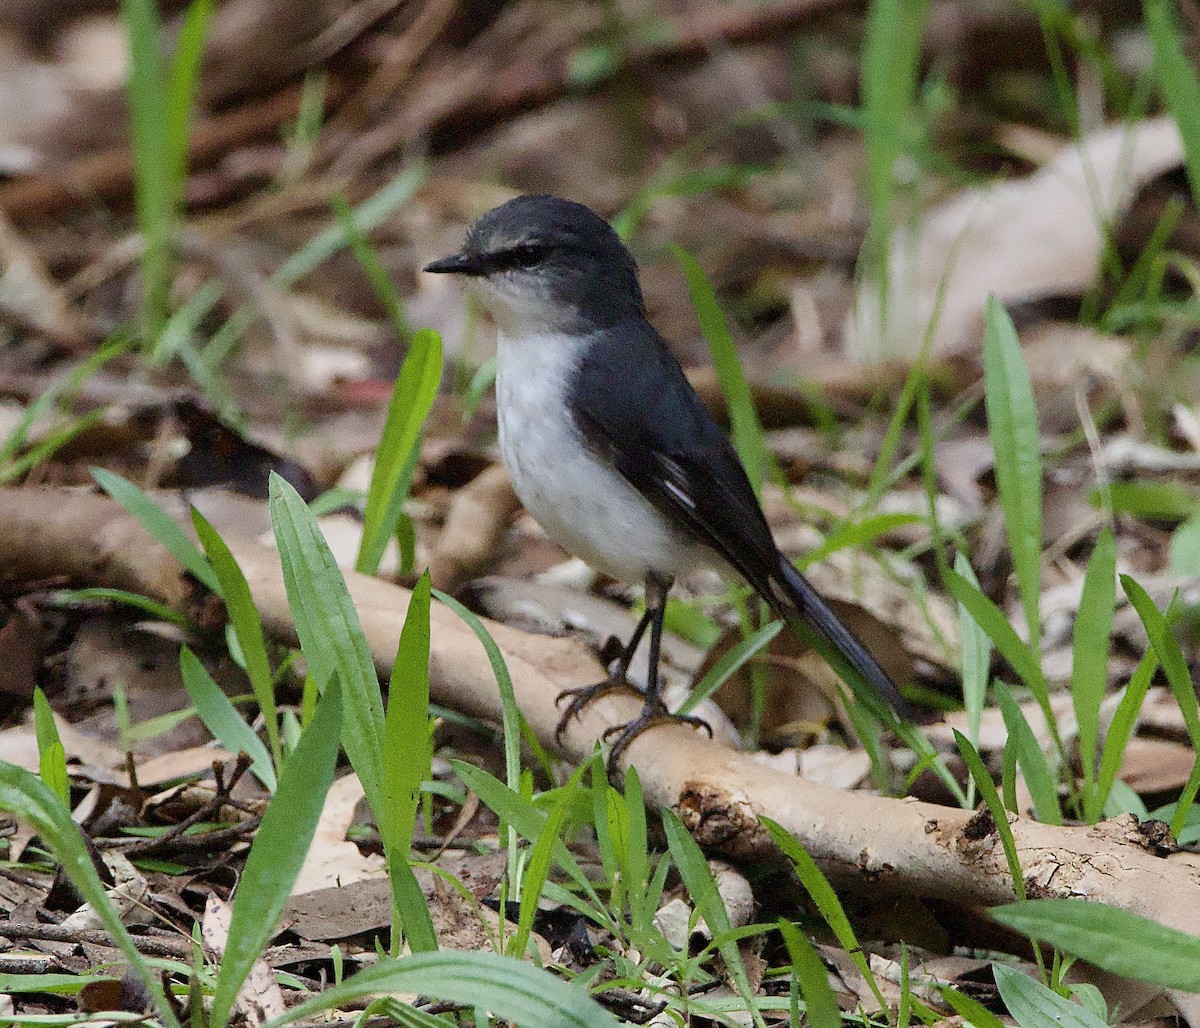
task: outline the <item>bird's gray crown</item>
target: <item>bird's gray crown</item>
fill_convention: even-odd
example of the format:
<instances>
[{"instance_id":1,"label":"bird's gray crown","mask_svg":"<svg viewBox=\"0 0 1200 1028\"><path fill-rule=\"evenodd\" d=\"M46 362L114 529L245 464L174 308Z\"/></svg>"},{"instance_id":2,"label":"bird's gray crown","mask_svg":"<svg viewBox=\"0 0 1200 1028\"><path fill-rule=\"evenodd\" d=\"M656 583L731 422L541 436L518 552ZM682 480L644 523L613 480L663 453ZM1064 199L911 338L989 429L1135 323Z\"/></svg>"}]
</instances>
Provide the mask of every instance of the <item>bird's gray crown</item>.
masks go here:
<instances>
[{"instance_id":1,"label":"bird's gray crown","mask_svg":"<svg viewBox=\"0 0 1200 1028\"><path fill-rule=\"evenodd\" d=\"M599 327L644 310L635 261L608 223L583 204L547 195L523 195L484 213L470 228L461 253L431 263L426 271L458 273L485 280L515 300L522 294L561 307L563 315L581 326Z\"/></svg>"}]
</instances>

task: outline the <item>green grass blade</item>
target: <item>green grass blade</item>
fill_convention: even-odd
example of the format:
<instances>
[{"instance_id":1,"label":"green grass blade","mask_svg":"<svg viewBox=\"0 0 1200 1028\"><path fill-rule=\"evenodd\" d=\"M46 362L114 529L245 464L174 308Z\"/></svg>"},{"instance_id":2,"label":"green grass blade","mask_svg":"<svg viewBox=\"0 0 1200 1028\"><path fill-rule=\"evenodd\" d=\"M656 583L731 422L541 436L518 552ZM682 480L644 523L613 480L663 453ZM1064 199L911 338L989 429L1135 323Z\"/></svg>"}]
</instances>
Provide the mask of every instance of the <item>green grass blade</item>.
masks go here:
<instances>
[{"instance_id":1,"label":"green grass blade","mask_svg":"<svg viewBox=\"0 0 1200 1028\"><path fill-rule=\"evenodd\" d=\"M711 696L731 677L735 674L750 660L767 647L783 628L783 621L775 620L768 623L748 637L744 638L722 656L693 688L676 713L687 716L700 703Z\"/></svg>"},{"instance_id":2,"label":"green grass blade","mask_svg":"<svg viewBox=\"0 0 1200 1028\"><path fill-rule=\"evenodd\" d=\"M664 807L661 814L669 851L694 907L704 919L736 989L745 1001L754 1023L761 1026L764 1022L754 1003L754 990L750 983L736 941L730 938L732 927L724 901L718 890L717 884L702 850L674 812Z\"/></svg>"},{"instance_id":3,"label":"green grass blade","mask_svg":"<svg viewBox=\"0 0 1200 1028\"><path fill-rule=\"evenodd\" d=\"M439 1015L429 1014L392 997L384 996L368 1004L356 1020L354 1028L364 1028L369 1025L380 1024L394 1025L398 1028L456 1028L455 1021L450 1019L450 1015Z\"/></svg>"},{"instance_id":4,"label":"green grass blade","mask_svg":"<svg viewBox=\"0 0 1200 1028\"><path fill-rule=\"evenodd\" d=\"M1004 613L974 585L955 571L946 570L945 583L948 590L958 603L965 608L1030 690L1048 718L1053 722L1053 717L1049 702L1048 686L1040 665L1029 648L1017 635Z\"/></svg>"},{"instance_id":5,"label":"green grass blade","mask_svg":"<svg viewBox=\"0 0 1200 1028\"><path fill-rule=\"evenodd\" d=\"M1015 813L1019 813L1019 804L1016 796L1017 754L1016 738L1009 734L1005 740L1002 755L1002 764L1000 790L1004 808L1008 811Z\"/></svg>"},{"instance_id":6,"label":"green grass blade","mask_svg":"<svg viewBox=\"0 0 1200 1028\"><path fill-rule=\"evenodd\" d=\"M158 976L138 950L123 923L120 914L108 896L96 870L78 827L71 818L70 811L47 784L23 768L0 760L0 809L31 825L62 866L63 871L85 901L89 902L111 936L149 992L159 1016L169 1028L179 1028L179 1023L165 996Z\"/></svg>"},{"instance_id":7,"label":"green grass blade","mask_svg":"<svg viewBox=\"0 0 1200 1028\"><path fill-rule=\"evenodd\" d=\"M1089 824L1100 820L1123 761L1125 749L1131 736L1147 692L1158 666L1157 657L1152 646L1131 677L1107 732L1101 756L1100 768L1095 789L1085 793L1085 819Z\"/></svg>"},{"instance_id":8,"label":"green grass blade","mask_svg":"<svg viewBox=\"0 0 1200 1028\"><path fill-rule=\"evenodd\" d=\"M355 221L362 232L368 232L379 225L398 208L411 199L428 178L428 164L418 161L406 168L360 205L354 212ZM272 275L270 282L277 289L284 290L309 273L348 243L342 226L336 224L320 233L294 254ZM238 308L212 337L202 356L202 364L213 373L254 321L255 314L251 306L245 305Z\"/></svg>"},{"instance_id":9,"label":"green grass blade","mask_svg":"<svg viewBox=\"0 0 1200 1028\"><path fill-rule=\"evenodd\" d=\"M105 416L106 410L93 410L82 415L66 424L54 428L45 437L19 457L6 464L0 464L0 485L22 477L57 451L101 421Z\"/></svg>"},{"instance_id":10,"label":"green grass blade","mask_svg":"<svg viewBox=\"0 0 1200 1028\"><path fill-rule=\"evenodd\" d=\"M831 532L821 544L800 556L795 562L799 570L804 571L812 565L843 549L862 546L873 542L881 536L905 526L925 523L926 518L920 515L903 513L885 513L866 517L859 521L848 522Z\"/></svg>"},{"instance_id":11,"label":"green grass blade","mask_svg":"<svg viewBox=\"0 0 1200 1028\"><path fill-rule=\"evenodd\" d=\"M51 707L41 688L34 686L34 724L39 756L39 773L41 778L52 790L66 808L70 810L69 778L67 770L65 750L59 735Z\"/></svg>"},{"instance_id":12,"label":"green grass blade","mask_svg":"<svg viewBox=\"0 0 1200 1028\"><path fill-rule=\"evenodd\" d=\"M395 383L381 440L377 452L364 513L363 535L355 567L361 574L375 574L406 498L424 423L433 405L442 376L442 343L440 335L431 329L421 329L413 336L408 353Z\"/></svg>"},{"instance_id":13,"label":"green grass blade","mask_svg":"<svg viewBox=\"0 0 1200 1028\"><path fill-rule=\"evenodd\" d=\"M169 171L166 148L165 88L159 52L160 21L155 0L121 0L121 13L129 39L130 71L127 85L132 151L134 159L135 207L138 224L144 243L142 262L143 286L143 332L147 342L155 340L165 320L169 295L169 253L171 222Z\"/></svg>"},{"instance_id":14,"label":"green grass blade","mask_svg":"<svg viewBox=\"0 0 1200 1028\"><path fill-rule=\"evenodd\" d=\"M193 341L203 321L225 295L225 288L219 281L211 280L203 285L180 307L167 318L154 342L154 360L160 365L165 365L178 356L209 398L222 413L230 406L226 397L222 396L214 371L206 366L196 351Z\"/></svg>"},{"instance_id":15,"label":"green grass blade","mask_svg":"<svg viewBox=\"0 0 1200 1028\"><path fill-rule=\"evenodd\" d=\"M148 598L125 590L98 587L74 590L60 590L52 593L52 601L55 605L100 602L124 604L140 610L157 620L189 629L193 627L191 621L184 615L166 606Z\"/></svg>"},{"instance_id":16,"label":"green grass blade","mask_svg":"<svg viewBox=\"0 0 1200 1028\"><path fill-rule=\"evenodd\" d=\"M189 131L199 79L204 47L214 8L214 0L192 0L186 11L176 39L176 50L170 65L164 106L163 145L169 204L173 213L182 209L189 151Z\"/></svg>"},{"instance_id":17,"label":"green grass blade","mask_svg":"<svg viewBox=\"0 0 1200 1028\"><path fill-rule=\"evenodd\" d=\"M430 775L432 748L428 718L429 694L430 614L431 593L429 575L426 571L413 588L390 677L388 704L385 719L385 770L389 803L397 815L397 841L410 846L418 807L420 786Z\"/></svg>"},{"instance_id":18,"label":"green grass blade","mask_svg":"<svg viewBox=\"0 0 1200 1028\"><path fill-rule=\"evenodd\" d=\"M465 426L474 415L485 394L494 385L497 371L497 358L493 356L483 361L476 370L471 379L462 400L462 420Z\"/></svg>"},{"instance_id":19,"label":"green grass blade","mask_svg":"<svg viewBox=\"0 0 1200 1028\"><path fill-rule=\"evenodd\" d=\"M93 477L105 492L128 511L136 519L203 585L213 593L221 595L220 583L212 568L199 549L153 499L133 483L106 469L93 467L91 471Z\"/></svg>"},{"instance_id":20,"label":"green grass blade","mask_svg":"<svg viewBox=\"0 0 1200 1028\"><path fill-rule=\"evenodd\" d=\"M299 744L284 765L276 791L258 829L235 895L226 946L212 1002L209 1024L213 1028L224 1028L243 982L270 939L308 851L328 791L332 783L342 721L342 691L336 677L327 683L313 718L304 731Z\"/></svg>"},{"instance_id":21,"label":"green grass blade","mask_svg":"<svg viewBox=\"0 0 1200 1028\"><path fill-rule=\"evenodd\" d=\"M523 796L483 770L461 761L452 761L455 771L468 788L475 793L485 805L522 837L534 844L542 835L548 817ZM585 873L559 838L552 845L552 852L556 862L585 892L594 897L594 892Z\"/></svg>"},{"instance_id":22,"label":"green grass blade","mask_svg":"<svg viewBox=\"0 0 1200 1028\"><path fill-rule=\"evenodd\" d=\"M1126 594L1141 620L1178 703L1194 749L1200 752L1200 708L1191 681L1187 661L1165 618L1142 587L1128 575L1120 575L1120 581Z\"/></svg>"},{"instance_id":23,"label":"green grass blade","mask_svg":"<svg viewBox=\"0 0 1200 1028\"><path fill-rule=\"evenodd\" d=\"M310 69L305 73L296 117L283 136L287 154L276 177L284 184L294 184L310 167L325 117L325 106L329 75L325 68L319 66Z\"/></svg>"},{"instance_id":24,"label":"green grass blade","mask_svg":"<svg viewBox=\"0 0 1200 1028\"><path fill-rule=\"evenodd\" d=\"M153 357L161 363L170 358L164 340L171 283L170 277L176 256L174 252L186 202L186 183L189 155L189 133L199 80L204 47L214 8L214 0L192 0L185 13L176 38L176 50L166 75L165 94L160 105L163 167L161 171L164 207L163 242L164 279L161 285L166 294L160 300L163 320L151 341Z\"/></svg>"},{"instance_id":25,"label":"green grass blade","mask_svg":"<svg viewBox=\"0 0 1200 1028\"><path fill-rule=\"evenodd\" d=\"M429 718L430 585L427 571L414 586L391 673L384 729L383 771L384 775L384 800L391 812L387 819L390 835L382 840L392 879L393 922L392 955L399 954L401 926L414 953L437 949L437 941L425 898L408 862L420 799L422 783L431 777L432 745Z\"/></svg>"},{"instance_id":26,"label":"green grass blade","mask_svg":"<svg viewBox=\"0 0 1200 1028\"><path fill-rule=\"evenodd\" d=\"M1072 676L1072 698L1077 722L1081 761L1086 791L1090 789L1095 780L1097 766L1100 710L1107 688L1110 638L1115 606L1116 568L1116 543L1111 529L1105 528L1100 534L1087 567L1078 616L1074 628Z\"/></svg>"},{"instance_id":27,"label":"green grass blade","mask_svg":"<svg viewBox=\"0 0 1200 1028\"><path fill-rule=\"evenodd\" d=\"M288 598L302 650L309 662L310 674L319 684L337 677L341 684L344 709L342 724L343 745L377 819L382 835L391 833L386 822L389 811L384 799L383 749L384 745L384 713L377 675L358 615L343 577L315 519L294 488L274 472L270 478L270 511Z\"/></svg>"},{"instance_id":28,"label":"green grass blade","mask_svg":"<svg viewBox=\"0 0 1200 1028\"><path fill-rule=\"evenodd\" d=\"M382 224L393 212L413 198L428 177L429 169L425 162L417 162L406 168L354 210L354 219L360 231L366 233ZM340 224L335 224L317 235L285 262L272 277L272 284L278 287L288 287L306 275L347 244L346 233Z\"/></svg>"},{"instance_id":29,"label":"green grass blade","mask_svg":"<svg viewBox=\"0 0 1200 1028\"><path fill-rule=\"evenodd\" d=\"M978 748L982 712L985 705L990 675L992 644L987 634L963 604L959 602L958 607L962 645L962 669L963 695L967 726L967 736L974 747ZM955 556L955 571L978 591L978 582L969 561L961 552ZM965 806L974 808L975 785L972 778L969 783Z\"/></svg>"},{"instance_id":30,"label":"green grass blade","mask_svg":"<svg viewBox=\"0 0 1200 1028\"><path fill-rule=\"evenodd\" d=\"M936 454L937 441L933 423L931 391L932 385L928 376L923 374L916 402L917 448L911 456L919 458L918 468L927 512L924 519L930 534L929 542L939 577L947 566L946 554L948 550L947 533L940 514L939 499L941 493L938 462Z\"/></svg>"},{"instance_id":31,"label":"green grass blade","mask_svg":"<svg viewBox=\"0 0 1200 1028\"><path fill-rule=\"evenodd\" d=\"M690 600L669 598L664 613L664 630L673 634L701 649L709 649L717 643L724 634L724 628L719 622L706 614L699 604ZM640 617L645 611L644 600L636 601L631 613ZM749 626L743 623L744 630Z\"/></svg>"},{"instance_id":32,"label":"green grass blade","mask_svg":"<svg viewBox=\"0 0 1200 1028\"><path fill-rule=\"evenodd\" d=\"M927 769L933 772L943 783L956 802L965 807L970 807L966 793L959 784L955 775L947 765L945 756L935 748L920 726L899 720L893 729L905 745L912 750L918 759L907 777L906 792L922 771Z\"/></svg>"},{"instance_id":33,"label":"green grass blade","mask_svg":"<svg viewBox=\"0 0 1200 1028\"><path fill-rule=\"evenodd\" d=\"M777 924L787 949L796 978L804 998L807 1023L812 1028L842 1028L841 1012L829 983L826 969L814 946L792 923L782 919Z\"/></svg>"},{"instance_id":34,"label":"green grass blade","mask_svg":"<svg viewBox=\"0 0 1200 1028\"><path fill-rule=\"evenodd\" d=\"M1061 825L1063 821L1056 785L1045 757L1024 715L1004 684L997 681L994 687L1009 737L1014 743L1017 760L1021 767L1032 798L1038 819L1046 823Z\"/></svg>"},{"instance_id":35,"label":"green grass blade","mask_svg":"<svg viewBox=\"0 0 1200 1028\"><path fill-rule=\"evenodd\" d=\"M510 941L508 952L515 957L524 957L532 931L534 917L538 911L543 889L549 873L555 842L559 841L567 815L588 765L582 764L575 771L560 793L549 813L526 863L521 885L517 930Z\"/></svg>"},{"instance_id":36,"label":"green grass blade","mask_svg":"<svg viewBox=\"0 0 1200 1028\"><path fill-rule=\"evenodd\" d=\"M234 753L245 752L251 759L251 769L268 791L274 793L277 787L276 773L269 752L192 651L185 644L180 651L180 669L184 684L200 718L213 736L227 749Z\"/></svg>"},{"instance_id":37,"label":"green grass blade","mask_svg":"<svg viewBox=\"0 0 1200 1028\"><path fill-rule=\"evenodd\" d=\"M1184 147L1185 163L1193 197L1200 200L1200 84L1192 62L1184 52L1181 42L1182 35L1176 22L1175 5L1168 0L1146 0L1145 7L1146 26L1153 48L1154 65L1168 109L1179 127Z\"/></svg>"},{"instance_id":38,"label":"green grass blade","mask_svg":"<svg viewBox=\"0 0 1200 1028\"><path fill-rule=\"evenodd\" d=\"M1183 789L1176 802L1169 823L1173 833L1178 840L1182 837L1187 826L1188 818L1197 796L1200 792L1200 757L1195 762Z\"/></svg>"},{"instance_id":39,"label":"green grass blade","mask_svg":"<svg viewBox=\"0 0 1200 1028\"><path fill-rule=\"evenodd\" d=\"M45 993L57 995L74 995L87 985L96 982L112 980L111 976L105 975L38 973L0 973L0 995L8 995L30 993Z\"/></svg>"},{"instance_id":40,"label":"green grass blade","mask_svg":"<svg viewBox=\"0 0 1200 1028\"><path fill-rule=\"evenodd\" d=\"M998 299L990 295L986 307L986 329L984 349L985 399L1000 504L1003 509L1019 590L1026 617L1030 652L1037 655L1040 644L1040 615L1042 527L1042 475L1037 412L1030 380L1014 325Z\"/></svg>"},{"instance_id":41,"label":"green grass blade","mask_svg":"<svg viewBox=\"0 0 1200 1028\"><path fill-rule=\"evenodd\" d=\"M129 350L132 341L126 336L116 336L103 344L99 349L68 372L51 383L48 388L28 405L9 434L0 444L0 484L14 477L8 466L20 449L26 445L29 435L37 421L61 400L67 402L71 400L83 382L114 358Z\"/></svg>"},{"instance_id":42,"label":"green grass blade","mask_svg":"<svg viewBox=\"0 0 1200 1028\"><path fill-rule=\"evenodd\" d=\"M923 363L918 361L909 371L883 437L865 495L859 506L863 509L874 508L891 485L906 473L903 462L898 462L897 458L909 417L928 376ZM880 256L882 274L886 269L886 254ZM886 296L886 284L880 286L882 296ZM864 252L871 246L869 240L864 246ZM907 459L915 466L914 456ZM885 311L881 323L887 322Z\"/></svg>"},{"instance_id":43,"label":"green grass blade","mask_svg":"<svg viewBox=\"0 0 1200 1028\"><path fill-rule=\"evenodd\" d=\"M274 683L260 617L244 575L225 542L199 511L192 508L192 521L208 560L220 584L230 623L236 637L251 687L264 719L266 732L275 769L281 768L283 761L274 691Z\"/></svg>"},{"instance_id":44,"label":"green grass blade","mask_svg":"<svg viewBox=\"0 0 1200 1028\"><path fill-rule=\"evenodd\" d=\"M390 276L380 261L376 252L355 219L353 210L343 196L335 195L332 203L335 216L345 235L349 247L367 278L376 297L384 307L398 337L402 340L409 340L413 334L404 309L403 301Z\"/></svg>"},{"instance_id":45,"label":"green grass blade","mask_svg":"<svg viewBox=\"0 0 1200 1028\"><path fill-rule=\"evenodd\" d=\"M591 767L590 786L592 805L592 823L605 877L614 889L618 887L624 864L628 830L622 810L618 809L619 795L614 787L609 784L601 756L597 752L587 766Z\"/></svg>"},{"instance_id":46,"label":"green grass blade","mask_svg":"<svg viewBox=\"0 0 1200 1028\"><path fill-rule=\"evenodd\" d=\"M370 995L393 993L417 993L448 1002L484 1010L518 1024L531 1026L552 1025L556 1028L618 1028L618 1020L583 991L528 963L488 952L442 951L412 955L399 959L385 959L289 1010L286 1014L267 1022L262 1028L279 1028Z\"/></svg>"},{"instance_id":47,"label":"green grass blade","mask_svg":"<svg viewBox=\"0 0 1200 1028\"><path fill-rule=\"evenodd\" d=\"M1107 1028L1105 1022L1080 1005L1060 996L1032 977L1005 965L993 964L993 971L1000 994L1013 1018L1021 1028Z\"/></svg>"},{"instance_id":48,"label":"green grass blade","mask_svg":"<svg viewBox=\"0 0 1200 1028\"><path fill-rule=\"evenodd\" d=\"M1200 709L1186 659L1165 618L1142 587L1126 574L1120 579L1127 596L1140 617L1181 711L1194 751L1197 755L1192 772L1171 822L1171 829L1177 835L1183 829L1187 812L1200 786Z\"/></svg>"},{"instance_id":49,"label":"green grass blade","mask_svg":"<svg viewBox=\"0 0 1200 1028\"><path fill-rule=\"evenodd\" d=\"M1109 504L1114 513L1122 513L1146 520L1181 521L1193 515L1197 508L1197 497L1194 491L1177 482L1165 481L1140 481L1114 482L1105 489L1094 488L1089 495L1089 503L1102 510Z\"/></svg>"},{"instance_id":50,"label":"green grass blade","mask_svg":"<svg viewBox=\"0 0 1200 1028\"><path fill-rule=\"evenodd\" d=\"M897 164L911 149L906 133L911 127L916 102L923 30L928 7L926 0L876 0L869 5L866 29L861 53L863 114L867 162L867 198L871 213L868 258L875 258L880 264L877 270L887 296L887 271L885 254L892 235L892 208L897 182Z\"/></svg>"},{"instance_id":51,"label":"green grass blade","mask_svg":"<svg viewBox=\"0 0 1200 1028\"><path fill-rule=\"evenodd\" d=\"M517 704L510 674L500 648L477 616L452 597L439 590L433 590L433 595L455 613L472 631L483 646L496 679L502 705L502 727L504 736L506 780L509 788L518 792L521 774L520 757L520 743L523 735L539 756L543 764L548 764L545 755L532 732L528 728Z\"/></svg>"},{"instance_id":52,"label":"green grass blade","mask_svg":"<svg viewBox=\"0 0 1200 1028\"><path fill-rule=\"evenodd\" d=\"M948 986L940 986L939 992L945 1002L958 1014L977 1028L1005 1028L1005 1023L996 1015L970 997Z\"/></svg>"},{"instance_id":53,"label":"green grass blade","mask_svg":"<svg viewBox=\"0 0 1200 1028\"><path fill-rule=\"evenodd\" d=\"M803 886L839 942L863 976L881 1009L888 1009L878 984L851 925L830 882L804 847L779 824L764 816L760 820L792 865Z\"/></svg>"},{"instance_id":54,"label":"green grass blade","mask_svg":"<svg viewBox=\"0 0 1200 1028\"><path fill-rule=\"evenodd\" d=\"M1197 510L1174 531L1169 546L1169 566L1175 577L1186 578L1200 576L1200 510ZM4 480L2 471L0 473L0 483Z\"/></svg>"},{"instance_id":55,"label":"green grass blade","mask_svg":"<svg viewBox=\"0 0 1200 1028\"><path fill-rule=\"evenodd\" d=\"M919 83L922 37L929 7L927 0L874 0L867 7L866 27L860 56L862 110L861 114L866 160L866 199L871 214L856 273L859 286L858 309L871 314L878 327L876 344L881 358L893 357L907 344L904 337L912 331L913 303L897 285L896 274L905 277L912 257L902 254L899 268L891 267L898 237L897 222L915 233L909 249L915 248L918 178L913 172L924 132L919 105ZM909 409L912 396L903 397L888 431L899 428ZM892 312L892 303L901 298L900 312ZM890 467L893 452L884 463ZM925 350L931 333L927 329Z\"/></svg>"},{"instance_id":56,"label":"green grass blade","mask_svg":"<svg viewBox=\"0 0 1200 1028\"><path fill-rule=\"evenodd\" d=\"M975 747L956 729L954 735L960 752L991 816L1002 844L1014 890L1019 899L1025 899L1025 886L1013 834L1007 818L1007 813L994 783Z\"/></svg>"},{"instance_id":57,"label":"green grass blade","mask_svg":"<svg viewBox=\"0 0 1200 1028\"><path fill-rule=\"evenodd\" d=\"M198 715L195 707L191 705L143 720L133 725L125 724L122 737L130 747L137 743L155 738L166 733L185 721Z\"/></svg>"},{"instance_id":58,"label":"green grass blade","mask_svg":"<svg viewBox=\"0 0 1200 1028\"><path fill-rule=\"evenodd\" d=\"M623 875L629 902L632 923L636 925L646 925L651 923L657 905L651 906L650 885L650 863L645 804L639 776L634 766L630 765L624 775L624 816L621 820L626 828L623 868ZM593 766L603 773L603 762L597 756L597 763Z\"/></svg>"},{"instance_id":59,"label":"green grass blade","mask_svg":"<svg viewBox=\"0 0 1200 1028\"><path fill-rule=\"evenodd\" d=\"M727 320L711 285L697 261L680 247L672 245L672 250L683 270L702 333L708 343L717 375L728 407L733 442L756 494L760 494L769 460L764 433L728 327Z\"/></svg>"}]
</instances>

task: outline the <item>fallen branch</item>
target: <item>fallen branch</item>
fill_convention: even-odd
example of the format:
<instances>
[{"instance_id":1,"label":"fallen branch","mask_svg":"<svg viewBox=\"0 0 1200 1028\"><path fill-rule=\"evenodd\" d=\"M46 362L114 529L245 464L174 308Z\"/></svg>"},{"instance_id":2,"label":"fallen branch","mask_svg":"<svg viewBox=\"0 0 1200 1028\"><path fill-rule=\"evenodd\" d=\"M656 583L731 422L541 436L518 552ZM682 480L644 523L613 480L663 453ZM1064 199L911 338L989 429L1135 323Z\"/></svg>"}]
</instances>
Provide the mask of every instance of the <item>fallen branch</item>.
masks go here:
<instances>
[{"instance_id":1,"label":"fallen branch","mask_svg":"<svg viewBox=\"0 0 1200 1028\"><path fill-rule=\"evenodd\" d=\"M547 106L580 88L572 69L572 56L579 46L603 30L602 11L592 11L593 20L565 32L562 25L539 20L540 33L529 33L524 12L510 8L508 25L502 18L460 50L439 54L438 60L426 63L406 84L406 103L394 105L394 112L351 138L335 135L327 147L334 174L351 178L383 156L396 150L399 141L430 137L437 150L442 140L475 136L519 114ZM777 0L773 3L741 5L713 4L678 18L662 17L667 30L646 41L632 39L613 66L586 86L596 91L618 74L640 74L668 63L700 59L725 48L778 39L824 15L847 6L846 0Z\"/></svg>"},{"instance_id":2,"label":"fallen branch","mask_svg":"<svg viewBox=\"0 0 1200 1028\"><path fill-rule=\"evenodd\" d=\"M22 224L41 217L46 217L90 199L113 200L127 196L133 187L134 161L130 147L124 144L74 158L63 166L0 183L0 208L12 221ZM199 120L191 134L190 160L193 167L205 166L235 149L276 133L280 125L297 116L303 88L298 83L287 86L263 100ZM340 85L334 82L335 90L340 94Z\"/></svg>"},{"instance_id":3,"label":"fallen branch","mask_svg":"<svg viewBox=\"0 0 1200 1028\"><path fill-rule=\"evenodd\" d=\"M8 921L0 924L0 937L16 940L32 940L103 946L118 949L109 932L98 929L76 929L54 924L29 923ZM133 936L132 941L140 953L157 957L190 959L192 952L192 943L186 938Z\"/></svg>"},{"instance_id":4,"label":"fallen branch","mask_svg":"<svg viewBox=\"0 0 1200 1028\"><path fill-rule=\"evenodd\" d=\"M1016 897L995 828L986 816L912 800L899 800L828 788L768 768L685 727L669 724L646 733L630 746L625 763L636 765L649 804L676 810L703 846L736 858L777 861L778 855L758 819L767 814L791 832L835 881L879 892L934 897L979 906L1008 902ZM82 584L136 589L173 606L193 599L181 571L116 504L99 496L48 490L0 489L0 565L10 577L67 574ZM1093 826L1058 827L1010 817L1028 893L1033 897L1081 896L1113 904L1190 933L1200 919L1200 855L1179 852L1156 856L1154 840L1142 839L1135 817L1126 816ZM606 727L630 719L640 707L635 699L615 694L590 705L566 731L563 747L555 747L556 697L562 689L597 680L602 670L589 650L575 641L533 635L499 623L488 623L511 671L518 705L542 742L577 762L589 758ZM436 604L432 613L431 692L436 702L497 722L501 705L490 666L474 634L446 608ZM386 674L392 662L410 594L395 585L349 572L345 574L377 667ZM261 545L229 537L268 630L281 639L295 639L277 552Z\"/></svg>"}]
</instances>

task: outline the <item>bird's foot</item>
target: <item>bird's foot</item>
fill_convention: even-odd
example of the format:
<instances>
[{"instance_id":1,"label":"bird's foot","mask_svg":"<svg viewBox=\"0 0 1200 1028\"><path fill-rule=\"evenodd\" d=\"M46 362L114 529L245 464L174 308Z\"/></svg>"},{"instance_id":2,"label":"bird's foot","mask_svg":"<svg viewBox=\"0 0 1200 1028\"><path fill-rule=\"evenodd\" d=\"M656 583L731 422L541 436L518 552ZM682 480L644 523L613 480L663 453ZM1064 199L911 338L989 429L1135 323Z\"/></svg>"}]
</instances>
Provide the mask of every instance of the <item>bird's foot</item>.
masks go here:
<instances>
[{"instance_id":1,"label":"bird's foot","mask_svg":"<svg viewBox=\"0 0 1200 1028\"><path fill-rule=\"evenodd\" d=\"M626 723L612 726L603 733L602 740L606 744L613 740L607 763L610 775L616 768L617 762L631 743L645 731L657 725L667 723L681 723L705 730L711 739L713 734L711 726L700 717L672 714L658 696L649 695L630 683L622 676L615 676L602 682L561 692L556 701L560 704L567 697L570 701L556 728L556 738L560 741L567 725L583 708L596 699L613 692L628 692L642 697L644 701L643 709L637 717Z\"/></svg>"},{"instance_id":2,"label":"bird's foot","mask_svg":"<svg viewBox=\"0 0 1200 1028\"><path fill-rule=\"evenodd\" d=\"M701 718L689 715L672 714L659 699L647 697L647 701L640 714L633 720L625 724L612 726L603 733L601 741L607 744L614 737L607 761L607 767L610 777L617 769L618 761L630 744L645 731L660 724L675 723L703 729L711 739L713 735L711 724Z\"/></svg>"},{"instance_id":3,"label":"bird's foot","mask_svg":"<svg viewBox=\"0 0 1200 1028\"><path fill-rule=\"evenodd\" d=\"M614 676L595 684L565 690L556 697L556 705L560 706L567 697L570 701L556 728L556 741L560 743L567 724L581 712L587 705L605 695L616 692L625 692L644 697L643 691L631 683L622 674ZM663 714L668 713L660 701L656 701Z\"/></svg>"}]
</instances>

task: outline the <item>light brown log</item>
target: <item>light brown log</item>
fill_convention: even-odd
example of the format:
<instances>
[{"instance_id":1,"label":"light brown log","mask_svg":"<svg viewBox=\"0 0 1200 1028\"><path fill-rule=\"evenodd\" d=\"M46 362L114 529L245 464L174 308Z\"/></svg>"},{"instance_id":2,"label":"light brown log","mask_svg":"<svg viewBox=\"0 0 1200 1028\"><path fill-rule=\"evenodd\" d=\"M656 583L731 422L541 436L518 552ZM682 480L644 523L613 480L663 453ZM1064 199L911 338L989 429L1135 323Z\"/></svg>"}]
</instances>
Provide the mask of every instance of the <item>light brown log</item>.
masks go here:
<instances>
[{"instance_id":1,"label":"light brown log","mask_svg":"<svg viewBox=\"0 0 1200 1028\"><path fill-rule=\"evenodd\" d=\"M835 790L770 769L683 726L667 725L649 731L630 746L626 758L636 766L649 804L676 810L704 847L740 859L779 859L757 817L767 815L782 824L838 883L856 888L941 898L982 907L1016 898L996 831L985 816L922 802ZM0 489L0 577L11 579L69 576L76 584L136 589L173 606L185 607L196 595L175 564L115 503L95 495L31 489ZM1085 897L1119 906L1189 933L1200 923L1200 857L1186 852L1158 857L1140 836L1135 818L1125 817L1088 827L1057 827L1014 816L1010 820L1030 897ZM562 689L597 680L602 671L589 649L573 641L534 635L491 621L487 625L505 655L519 706L542 743L555 748L556 697ZM478 639L449 609L435 603L432 615L431 692L436 702L497 722L501 706L492 671ZM346 577L377 667L384 673L390 668L410 594L396 585L348 572ZM268 547L235 538L227 539L247 578L267 629L280 639L295 640L277 553ZM611 696L590 705L568 729L561 750L570 761L587 759L605 728L633 717L640 705L633 697Z\"/></svg>"}]
</instances>

